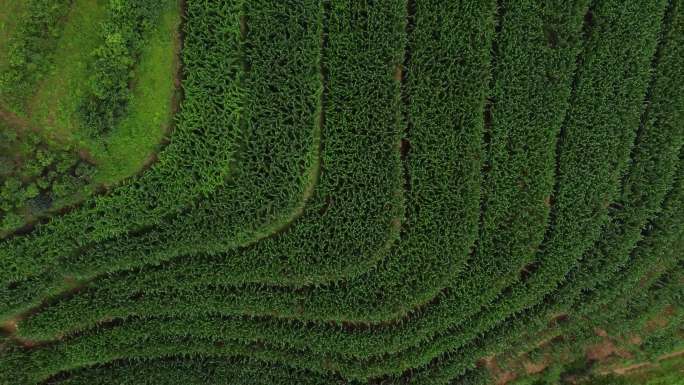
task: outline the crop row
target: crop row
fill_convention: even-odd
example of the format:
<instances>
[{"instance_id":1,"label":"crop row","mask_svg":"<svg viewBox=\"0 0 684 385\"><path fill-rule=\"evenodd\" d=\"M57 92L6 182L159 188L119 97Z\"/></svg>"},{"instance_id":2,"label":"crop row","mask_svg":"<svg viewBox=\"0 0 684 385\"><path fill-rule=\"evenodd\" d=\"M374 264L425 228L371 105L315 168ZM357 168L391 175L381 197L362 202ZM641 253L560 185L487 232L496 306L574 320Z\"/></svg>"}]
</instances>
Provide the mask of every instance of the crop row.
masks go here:
<instances>
[{"instance_id":1,"label":"crop row","mask_svg":"<svg viewBox=\"0 0 684 385\"><path fill-rule=\"evenodd\" d=\"M582 291L586 292L607 281L629 261L629 252L640 238L644 227L659 211L666 192L672 184L679 162L680 149L684 140L684 132L679 125L684 113L684 96L680 94L678 84L671 79L683 79L684 51L682 36L684 32L684 20L679 4L675 3L670 7L662 33L661 43L653 61L654 76L647 95L648 103L643 110L638 136L627 172L622 179L621 193L611 206L610 221L604 229L601 238L583 257L582 263L569 274L563 288L559 293L559 297L574 297ZM602 286L599 292L606 291L608 287Z\"/></svg>"},{"instance_id":2,"label":"crop row","mask_svg":"<svg viewBox=\"0 0 684 385\"><path fill-rule=\"evenodd\" d=\"M330 91L320 115L325 117L325 144L320 151L317 141L319 126L316 104L308 104L311 122L306 125L293 121L292 101L282 96L300 93L303 86L309 86L309 101L321 102L319 65L310 65L309 82L302 81L300 71L285 70L317 62L320 49L320 5L315 2L287 9L294 22L309 17L306 24L282 23L281 40L275 40L267 26L277 24L268 4L250 3L246 10L249 21L246 36L245 66L250 70L244 82L248 94L255 92L253 118L246 121L235 171L225 182L225 186L176 216L168 217L164 223L145 231L81 249L79 253L57 258L52 269L13 285L11 296L24 298L24 303L35 301L59 287L61 277L72 276L83 279L99 274L162 261L177 255L214 254L253 242L241 252L221 256L226 261L234 260L233 274L247 281L268 281L298 284L328 280L366 270L376 263L398 232L402 208L401 188L403 180L398 148L401 131L399 123L399 83L391 77L402 50L400 35L403 12L394 12L395 18L378 19L371 13L367 29L382 21L384 32L368 35L366 28L353 30L344 24L341 11L335 13L327 41L331 52L346 51L370 38L380 40L397 33L395 47L369 52L367 57L329 57L323 65L326 69ZM302 52L302 56L294 55L281 73L272 69L282 61L281 48L283 41L292 43L294 52ZM365 102L352 106L360 89L346 86L349 82L369 85ZM298 153L292 153L295 138L303 141ZM360 71L361 66L372 65L377 71ZM274 121L273 111L279 108L283 113ZM273 84L282 84L283 90L274 93ZM295 48L308 42L310 51ZM288 231L270 235L288 224ZM384 82L385 87L377 87L378 80Z\"/></svg>"},{"instance_id":3,"label":"crop row","mask_svg":"<svg viewBox=\"0 0 684 385\"><path fill-rule=\"evenodd\" d=\"M48 384L76 385L81 384L94 385L115 383L119 384L154 385L176 384L199 385L205 384L246 385L289 385L293 384L312 385L325 385L334 384L337 379L332 376L315 375L311 373L277 365L265 365L252 359L235 359L198 358L194 359L171 359L152 361L122 361L103 366L77 371L65 379L52 379Z\"/></svg>"},{"instance_id":4,"label":"crop row","mask_svg":"<svg viewBox=\"0 0 684 385\"><path fill-rule=\"evenodd\" d=\"M296 168L314 182L311 192L298 190L306 205L291 223L269 236L274 216L241 239L249 246L219 236L221 229L231 229L231 203L213 206L233 190L221 186L190 210L140 231L87 247L82 258L67 257L61 274L80 266L79 279L115 271L92 281L83 290L53 301L19 324L19 337L61 340L30 350L15 348L1 364L27 376L19 383L43 380L60 372L121 359L153 359L179 355L245 357L311 371L311 380L331 373L362 382L374 377L419 384L445 384L470 370L478 358L504 350L547 327L549 316L562 312L588 316L635 286L658 258L671 289L677 292L677 245L681 245L681 129L676 125L684 106L676 90L681 87L682 10L677 2L653 1L536 4L484 3L479 6L387 0L360 7L334 0L314 3L283 25L283 36L291 37L304 14L319 22L311 37L311 50L321 58L309 74L313 80L313 138L315 178ZM271 5L250 1L238 23L246 96L255 90L258 55L271 55L263 64L284 57L266 47L277 44L271 29L260 41L253 36L272 20ZM50 294L54 287L31 292L31 278L7 291L18 306ZM226 182L240 190L249 167L237 169ZM244 147L254 142L240 138L236 164L247 164ZM54 271L34 271L40 282L48 282ZM375 48L348 55L356 46ZM655 297L645 296L644 303L655 304ZM216 233L198 231L208 224ZM287 70L282 77L302 75ZM657 299L671 302L674 294ZM243 132L252 132L247 119ZM531 61L521 60L521 49Z\"/></svg>"},{"instance_id":5,"label":"crop row","mask_svg":"<svg viewBox=\"0 0 684 385\"><path fill-rule=\"evenodd\" d=\"M93 198L78 209L65 215L52 218L49 224L39 227L31 234L4 241L0 250L0 259L5 267L0 273L3 290L8 285L56 265L58 259L70 252L80 251L93 241L114 236L157 220L165 213L178 211L188 202L202 194L206 194L222 183L234 152L235 138L238 134L240 105L233 105L243 92L238 80L243 70L239 59L230 60L240 49L239 13L232 12L235 24L224 18L217 22L230 25L234 30L225 30L221 36L203 34L203 40L187 39L183 53L185 79L184 84L185 98L171 142L159 156L159 161L141 177L115 189L109 195ZM211 12L211 7L189 5L189 14ZM233 2L212 5L219 11L236 6ZM215 53L223 52L225 65L217 67ZM188 22L186 34L192 36L197 28ZM208 78L215 82L214 89L206 89ZM205 165L197 162L198 157L212 160Z\"/></svg>"},{"instance_id":6,"label":"crop row","mask_svg":"<svg viewBox=\"0 0 684 385\"><path fill-rule=\"evenodd\" d=\"M408 160L424 167L411 167L411 197L418 197L415 202L420 204L421 216L412 218L404 232L408 246L404 250L394 249L392 255L383 264L381 272L363 276L346 286L355 291L353 298L360 306L365 299L378 301L376 306L382 305L388 289L403 290L407 296L411 294L411 288L402 288L406 281L395 277L403 263L404 268L410 268L406 277L417 274L430 263L436 264L443 269L452 269L448 265L462 262L474 237L474 230L467 229L476 225L476 218L479 184L460 187L456 185L458 178L440 167L461 162L472 162L464 164L465 172L476 178L479 173L479 162L470 159L477 155L481 128L481 114L484 97L481 88L488 74L480 69L482 62L487 60L487 49L483 48L479 57L473 57L469 67L480 74L480 83L474 85L467 99L456 95L444 99L458 101L453 110L476 111L468 113L470 118L463 117L465 122L476 121L473 125L468 124L462 128L440 127L443 122L428 124L432 116L442 117L429 111L417 116L424 117L420 124L414 124L410 133L411 149ZM228 276L227 271L234 267L220 265L221 258L215 258L217 265L210 265L191 275L185 275L184 280L189 282L195 277L204 279L208 282L223 276ZM162 285L168 279L183 274L182 270L161 276L150 271L129 277L146 282L156 282ZM470 221L446 233L438 227L445 221L466 215L470 217ZM312 299L326 300L330 303L335 300L335 295L343 292L344 287L331 287L327 295L322 287ZM477 18L471 18L469 23L459 26L464 30L471 30L484 18L491 18L491 12L484 8ZM176 269L181 269L189 264L202 267L202 259L192 257L175 264L165 264ZM121 286L109 285L110 278L93 284L93 290L106 287L113 295L116 287L123 287L131 283ZM452 244L463 243L460 255L449 255ZM367 294L374 284L378 286L376 298L370 298ZM479 44L480 34L474 33L469 45ZM443 186L435 185L433 175L441 175ZM452 204L446 205L439 202L448 199L454 200ZM432 268L425 273L437 274L440 270ZM458 202L464 196L469 198L462 203ZM444 197L432 204L436 196ZM463 151L453 151L454 147L463 148ZM471 78L473 73L465 73L466 78ZM424 282L416 281L416 288ZM445 157L441 159L430 160L438 156ZM466 188L469 195L460 192ZM386 75L388 79L392 78L391 72ZM422 86L428 91L433 87ZM116 277L123 282L126 278ZM459 137L466 138L461 143ZM396 298L398 306L401 298ZM493 31L491 23L488 30ZM334 37L331 33L331 44ZM480 118L480 126L476 125Z\"/></svg>"},{"instance_id":7,"label":"crop row","mask_svg":"<svg viewBox=\"0 0 684 385\"><path fill-rule=\"evenodd\" d=\"M302 297L301 293L296 293L296 296L286 297L287 293L277 292L268 294L269 288L260 290L250 296L245 290L223 290L212 295L213 285L207 290L203 291L206 297L204 304L207 305L212 303L220 305L221 298L231 298L231 301L223 301L224 310L230 313L229 306L235 309L240 309L240 303L246 304L246 308L253 308L258 305L260 301L263 308L268 309L271 305L278 304L277 299L268 299L276 295L281 295L286 298L280 301L286 304L292 303L293 310L289 311L293 318L295 317L300 318L304 317L301 310L308 311L321 311L322 306L320 299L325 297L325 287L313 292L317 295L311 295L312 298L320 302L314 302L315 306L303 306L309 304L300 300ZM117 287L126 288L124 292L118 299L124 304L135 302L138 308L149 308L151 314L155 314L155 311L163 312L162 306L154 306L154 289L151 289L153 296L142 295L142 298L127 299L128 296L132 296L147 286L155 287L149 284L153 282L163 282L159 275L154 275L152 272L143 270L141 275L142 284L137 284L141 289L136 289L136 276L132 276L131 280L127 280L128 276L111 278L105 283L95 287L93 291L98 292L102 295L110 295L103 300L98 300L97 294L92 296L88 295L84 296L84 301L90 301L101 302L103 306L99 309L104 309L107 303L116 304L116 289ZM172 303L177 306L168 307L182 313L195 310L187 306L192 306L190 301L179 296L183 294L183 291L175 290L159 296L159 303ZM63 313L61 318L68 324L77 322L75 319L64 317ZM354 290L355 286L349 285L350 287L341 288L338 292L342 292L342 290ZM103 314L111 314L114 309L110 308L102 311ZM192 287L186 291L187 295L191 295L196 288ZM176 275L169 274L165 276L170 280L174 277L181 276L180 274ZM329 308L335 303L339 305L339 302L333 302L334 298L331 296ZM263 314L268 315L273 315L265 309ZM363 290L360 297L365 293L369 292L369 290ZM79 314L81 319L85 318L85 314ZM149 281L145 281L145 277L151 277ZM294 307L294 304L300 304L299 308ZM78 304L78 297L73 300ZM472 289L478 289L474 284ZM445 300L440 302L437 306L441 305ZM480 278L476 274L474 278ZM475 306L480 305L476 301ZM211 268L206 270L207 274ZM451 300L453 301L458 300L458 298ZM74 306L75 309L81 306ZM222 274L217 274L217 278ZM211 311L212 307L207 307ZM426 310L422 315L428 312ZM215 300L211 300L212 296ZM174 310L166 310L172 312ZM118 286L116 281L119 281Z\"/></svg>"},{"instance_id":8,"label":"crop row","mask_svg":"<svg viewBox=\"0 0 684 385\"><path fill-rule=\"evenodd\" d=\"M160 160L151 171L165 169L170 172L169 181L188 180L188 187L176 186L175 199L201 183L199 170L193 171L194 166L206 169L222 164L214 151L225 152L238 145L235 138L240 134L251 137L249 146L255 151L240 154L246 161L233 161L247 179L261 172L263 179L255 178L240 191L246 196L259 197L251 190L257 190L267 184L266 191L281 192L285 213L280 213L281 208L275 205L271 214L289 215L292 207L296 206L312 177L318 161L318 113L320 101L321 82L317 64L319 48L318 8L309 5L309 16L314 26L300 32L295 38L306 32L308 39L293 40L293 51L302 53L289 57L294 67L311 69L305 76L273 72L273 52L252 58L250 77L246 77L245 46L240 29L241 4L225 4L213 6L189 6L189 21L186 25L186 40L184 45L185 93L181 114L170 145L160 155ZM3 288L7 299L5 313L10 313L10 305L23 306L40 301L42 296L59 291L64 275L73 274L74 266L81 254L76 255L62 254L59 250L51 264L33 266L34 274ZM293 111L282 111L279 116L272 112L282 108L282 100L271 100L268 85L272 82L280 82L288 92L301 96L300 100L292 99L288 102ZM183 163L192 160L193 168L170 158L167 167L163 157L182 146L176 136L184 136L190 141L185 150L196 154L186 153ZM279 142L283 144L281 151L274 154L272 163L261 159L266 149ZM171 201L159 196L138 197L141 203L164 205ZM217 186L225 184L231 155L225 161L221 175L213 175ZM149 194L163 194L164 183L156 184L150 179ZM223 30L210 33L207 27L215 22L225 26ZM111 267L111 260L101 265L87 267L92 272ZM108 196L100 198L104 210L112 207L110 200L115 198ZM111 228L106 222L107 215L101 211L102 218L92 224ZM299 170L300 183L292 186L292 170ZM38 243L32 250L49 252L50 247ZM82 245L75 249L85 255L90 248ZM301 17L302 7L291 10L295 16ZM210 145L214 150L206 151L196 147ZM23 258L31 260L29 250L24 250ZM133 191L143 191L133 186L122 186ZM49 241L51 237L38 235L39 239ZM142 183L150 175L146 174L137 183ZM159 181L164 179L161 174L153 178ZM263 45L263 41L255 39L254 43ZM241 201L229 202L237 206ZM222 79L225 83L221 84L215 79ZM234 40L226 39L231 33Z\"/></svg>"}]
</instances>

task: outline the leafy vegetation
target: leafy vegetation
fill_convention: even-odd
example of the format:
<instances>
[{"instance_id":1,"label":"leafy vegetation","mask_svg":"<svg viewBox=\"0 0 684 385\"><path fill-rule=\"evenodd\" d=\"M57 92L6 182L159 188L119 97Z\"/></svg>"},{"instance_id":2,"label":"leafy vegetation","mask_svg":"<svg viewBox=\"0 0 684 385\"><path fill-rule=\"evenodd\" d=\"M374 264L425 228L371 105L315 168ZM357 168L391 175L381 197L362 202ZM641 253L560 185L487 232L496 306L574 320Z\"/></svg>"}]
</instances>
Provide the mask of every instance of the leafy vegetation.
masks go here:
<instances>
[{"instance_id":1,"label":"leafy vegetation","mask_svg":"<svg viewBox=\"0 0 684 385\"><path fill-rule=\"evenodd\" d=\"M182 98L168 142L147 170L89 197L68 211L50 213L49 220L0 241L0 384L469 384L557 384L629 381L620 368L640 364L655 368L652 377L675 378L666 358L682 349L684 217L684 129L684 8L679 0L480 1L388 0L353 2L342 0L214 0L183 2ZM163 55L175 49L163 36L176 25L175 2L113 0L99 5L104 26L90 61L69 76L90 73L69 104L89 131L74 143L116 144L127 134L135 141L135 122L160 121L145 108L173 98L162 68L171 69ZM19 130L8 118L4 161L12 171L2 173L3 221L42 196L70 197L122 171L77 157L79 146ZM154 148L151 135L120 151ZM62 186L80 177L82 186L71 189Z\"/></svg>"},{"instance_id":2,"label":"leafy vegetation","mask_svg":"<svg viewBox=\"0 0 684 385\"><path fill-rule=\"evenodd\" d=\"M52 209L73 202L75 195L83 193L91 184L92 176L95 170L93 165L80 158L78 153L66 146L61 146L53 142L47 142L34 132L19 132L3 125L0 128L0 176L1 196L0 217L0 234L9 232L22 226L28 218L44 215Z\"/></svg>"}]
</instances>

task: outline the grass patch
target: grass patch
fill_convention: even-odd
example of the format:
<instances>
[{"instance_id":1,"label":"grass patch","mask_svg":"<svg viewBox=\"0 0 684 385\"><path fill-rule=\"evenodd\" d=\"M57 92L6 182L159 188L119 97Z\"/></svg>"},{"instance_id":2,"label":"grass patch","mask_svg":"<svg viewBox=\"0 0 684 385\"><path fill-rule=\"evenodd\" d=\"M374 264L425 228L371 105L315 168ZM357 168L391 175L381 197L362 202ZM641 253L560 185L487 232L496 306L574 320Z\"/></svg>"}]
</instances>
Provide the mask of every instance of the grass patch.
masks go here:
<instances>
[{"instance_id":1,"label":"grass patch","mask_svg":"<svg viewBox=\"0 0 684 385\"><path fill-rule=\"evenodd\" d=\"M80 147L88 145L79 133L80 128L78 119L77 108L84 95L88 73L88 67L92 59L91 52L101 43L100 25L106 18L106 0L75 0L68 15L62 36L57 44L55 56L50 70L43 80L38 83L35 92L27 102L27 115L34 125L41 128L46 135L76 144Z\"/></svg>"},{"instance_id":2,"label":"grass patch","mask_svg":"<svg viewBox=\"0 0 684 385\"><path fill-rule=\"evenodd\" d=\"M175 100L179 98L176 79L178 75L178 66L177 57L180 41L179 33L180 17L178 0L166 0L166 5L159 26L151 32L141 56L133 83L132 98L129 105L127 114L111 133L101 141L88 141L87 146L98 165L98 170L94 177L94 183L110 185L137 172L152 160L151 156L159 150L163 138L171 129Z\"/></svg>"}]
</instances>

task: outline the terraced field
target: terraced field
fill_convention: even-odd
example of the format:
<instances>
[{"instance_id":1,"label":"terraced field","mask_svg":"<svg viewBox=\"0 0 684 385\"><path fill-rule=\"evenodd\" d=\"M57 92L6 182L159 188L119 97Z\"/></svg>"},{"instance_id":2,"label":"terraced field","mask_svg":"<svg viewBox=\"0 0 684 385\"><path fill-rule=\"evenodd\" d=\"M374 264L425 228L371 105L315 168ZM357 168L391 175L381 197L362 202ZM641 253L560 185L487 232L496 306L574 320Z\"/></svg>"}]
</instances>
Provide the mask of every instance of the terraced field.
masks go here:
<instances>
[{"instance_id":1,"label":"terraced field","mask_svg":"<svg viewBox=\"0 0 684 385\"><path fill-rule=\"evenodd\" d=\"M0 0L0 49L11 54L0 60L0 131L8 140L0 145L0 210L0 348L0 384L293 384L404 385L576 383L599 363L661 361L684 350L684 152L684 4L679 0L524 1L350 0ZM64 178L78 185L70 189L60 187ZM60 157L79 159L62 168ZM34 207L49 197L50 207Z\"/></svg>"}]
</instances>

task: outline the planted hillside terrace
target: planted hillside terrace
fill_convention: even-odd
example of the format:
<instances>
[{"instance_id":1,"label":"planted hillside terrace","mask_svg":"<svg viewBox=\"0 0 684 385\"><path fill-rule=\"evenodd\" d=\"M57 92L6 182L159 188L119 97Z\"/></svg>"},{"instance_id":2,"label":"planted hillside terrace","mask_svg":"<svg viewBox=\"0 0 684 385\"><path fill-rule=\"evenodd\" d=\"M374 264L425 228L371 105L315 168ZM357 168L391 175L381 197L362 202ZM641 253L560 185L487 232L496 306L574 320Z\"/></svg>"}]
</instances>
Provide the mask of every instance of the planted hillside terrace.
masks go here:
<instances>
[{"instance_id":1,"label":"planted hillside terrace","mask_svg":"<svg viewBox=\"0 0 684 385\"><path fill-rule=\"evenodd\" d=\"M64 209L44 212L41 221L6 233L0 243L0 384L506 384L515 377L569 379L578 361L595 367L594 343L634 341L611 351L643 361L681 352L684 230L682 200L684 124L684 7L679 0L531 1L344 0L100 1L78 0L54 2L32 0L15 6L24 16L0 32L0 46L29 59L0 62L0 127L12 141L0 146L15 171L0 174L20 181L1 185L2 208L21 226L19 195L35 200L87 167L87 178ZM74 49L73 25L86 26L99 19L100 33L88 37L89 55ZM155 151L144 167L116 170L116 158L127 151ZM159 125L164 112L176 114L159 136L140 136L139 124ZM544 361L534 373L511 364L504 376L498 364L521 358ZM63 103L44 104L59 77L67 79ZM59 62L84 57L84 66L60 72ZM30 161L43 167L33 174L21 168ZM76 158L60 172L59 157ZM98 149L110 151L106 157L85 156ZM40 154L31 155L28 137L39 147ZM62 114L44 121L50 110Z\"/></svg>"}]
</instances>

